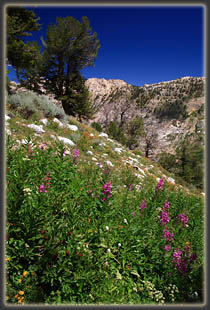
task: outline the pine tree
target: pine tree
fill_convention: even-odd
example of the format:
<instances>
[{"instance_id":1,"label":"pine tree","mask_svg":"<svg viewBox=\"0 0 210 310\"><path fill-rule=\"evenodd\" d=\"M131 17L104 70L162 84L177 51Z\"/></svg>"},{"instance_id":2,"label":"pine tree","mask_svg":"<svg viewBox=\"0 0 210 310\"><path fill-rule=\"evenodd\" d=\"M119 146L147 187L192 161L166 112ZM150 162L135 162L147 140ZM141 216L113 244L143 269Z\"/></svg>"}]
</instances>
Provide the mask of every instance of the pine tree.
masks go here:
<instances>
[{"instance_id":1,"label":"pine tree","mask_svg":"<svg viewBox=\"0 0 210 310\"><path fill-rule=\"evenodd\" d=\"M18 70L26 65L26 61L24 57L25 56L24 52L27 47L24 38L32 35L32 31L40 30L40 26L38 23L39 18L36 18L35 13L21 7L8 7L7 10L7 54L8 62Z\"/></svg>"},{"instance_id":2,"label":"pine tree","mask_svg":"<svg viewBox=\"0 0 210 310\"><path fill-rule=\"evenodd\" d=\"M87 98L87 91L85 90L84 83L80 74L81 69L87 66L93 66L100 46L97 38L97 34L90 28L88 17L83 17L81 22L69 16L65 18L58 18L56 23L49 26L47 30L47 37L46 41L42 40L45 50L43 54L43 58L44 68L42 74L45 80L44 88L50 93L54 93L57 100L61 100L63 108L66 114L72 115L76 113L80 115L88 115L89 106Z\"/></svg>"}]
</instances>

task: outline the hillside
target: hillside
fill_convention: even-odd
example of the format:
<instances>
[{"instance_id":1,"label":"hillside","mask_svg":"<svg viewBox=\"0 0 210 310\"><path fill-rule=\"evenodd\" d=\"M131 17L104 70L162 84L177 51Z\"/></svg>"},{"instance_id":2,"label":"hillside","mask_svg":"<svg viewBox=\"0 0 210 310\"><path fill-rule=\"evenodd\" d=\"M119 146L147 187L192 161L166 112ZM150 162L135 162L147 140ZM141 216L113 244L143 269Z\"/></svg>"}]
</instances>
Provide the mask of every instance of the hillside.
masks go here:
<instances>
[{"instance_id":1,"label":"hillside","mask_svg":"<svg viewBox=\"0 0 210 310\"><path fill-rule=\"evenodd\" d=\"M154 84L146 84L141 87L131 85L119 80L110 80L91 78L86 81L86 86L88 87L94 106L98 108L94 121L100 123L105 130L112 121L125 129L131 120L138 116L142 117L144 122L145 132L149 134L154 131L156 135L156 143L151 149L150 156L153 160L157 160L160 153L164 152L174 154L176 148L179 142L187 136L191 136L192 141L198 139L203 136L205 131L204 126L204 107L205 99L204 95L205 83L205 78L185 77L176 80ZM138 136L138 146L134 147L145 153L145 137Z\"/></svg>"},{"instance_id":2,"label":"hillside","mask_svg":"<svg viewBox=\"0 0 210 310\"><path fill-rule=\"evenodd\" d=\"M130 150L104 133L99 133L94 129L68 116L46 96L39 96L32 92L24 91L6 99L6 170L7 174L6 189L7 200L6 205L7 214L6 233L6 266L7 274L6 301L10 304L28 304L33 303L56 304L140 304L201 303L204 299L203 274L204 260L204 193L190 188L185 184L179 184L174 176L136 150ZM122 87L130 88L122 82Z\"/></svg>"}]
</instances>

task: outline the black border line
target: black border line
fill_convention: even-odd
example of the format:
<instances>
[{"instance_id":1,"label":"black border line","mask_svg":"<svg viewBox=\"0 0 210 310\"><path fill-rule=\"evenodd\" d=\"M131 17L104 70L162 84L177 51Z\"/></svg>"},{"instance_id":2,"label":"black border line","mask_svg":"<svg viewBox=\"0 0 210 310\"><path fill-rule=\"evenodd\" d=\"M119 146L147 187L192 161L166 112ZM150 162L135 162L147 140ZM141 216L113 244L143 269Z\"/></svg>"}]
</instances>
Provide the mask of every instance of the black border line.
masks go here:
<instances>
[{"instance_id":1,"label":"black border line","mask_svg":"<svg viewBox=\"0 0 210 310\"><path fill-rule=\"evenodd\" d=\"M0 262L1 272L0 301L0 309L35 309L40 308L57 309L90 309L94 308L113 309L163 309L177 309L181 308L188 309L208 309L209 300L208 295L208 266L207 262L208 248L207 240L209 229L207 224L208 212L208 183L209 176L208 172L209 168L208 161L208 138L209 127L208 123L209 115L208 100L209 96L208 89L208 65L209 67L208 58L208 22L209 14L208 1L186 1L184 2L180 0L171 2L169 1L133 1L129 3L128 1L91 1L62 1L59 5L57 1L29 1L25 0L21 1L9 1L4 0L0 2L0 18L1 28L0 37L1 47L0 68L3 68L0 72L1 98L0 111L0 133L0 157L1 155L0 168L1 175L0 182L0 187L1 193L0 197L1 207L1 245L1 258ZM36 304L32 305L9 305L4 303L4 296L5 265L4 246L5 234L4 230L5 224L5 210L4 208L6 199L5 194L5 127L4 123L5 105L4 101L5 79L5 59L6 55L5 48L5 17L4 13L5 7L10 5L39 6L99 6L103 7L118 6L129 7L142 5L147 6L204 6L205 10L205 30L204 28L205 37L204 41L205 65L206 89L205 120L205 131L206 129L205 140L206 145L205 152L205 213L206 217L205 222L205 238L206 243L205 247L206 251L205 260L205 283L204 288L205 292L204 296L205 304L193 304L155 305L97 305L63 305L59 306L53 305Z\"/></svg>"}]
</instances>

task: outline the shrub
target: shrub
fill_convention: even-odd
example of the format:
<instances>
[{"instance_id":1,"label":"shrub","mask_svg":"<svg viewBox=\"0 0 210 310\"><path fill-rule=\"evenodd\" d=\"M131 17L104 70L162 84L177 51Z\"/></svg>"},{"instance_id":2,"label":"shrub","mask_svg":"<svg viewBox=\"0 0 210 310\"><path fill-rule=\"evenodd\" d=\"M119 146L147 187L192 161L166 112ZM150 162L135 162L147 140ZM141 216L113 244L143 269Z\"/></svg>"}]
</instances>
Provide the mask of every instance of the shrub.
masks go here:
<instances>
[{"instance_id":1,"label":"shrub","mask_svg":"<svg viewBox=\"0 0 210 310\"><path fill-rule=\"evenodd\" d=\"M56 117L62 119L66 119L65 113L64 112L62 108L60 108L50 101L49 97L48 97L44 95L39 95L31 91L23 92L19 92L13 95L8 96L7 99L7 104L9 104L11 108L16 110L20 113L27 118L31 116L35 113L42 113L46 117Z\"/></svg>"},{"instance_id":2,"label":"shrub","mask_svg":"<svg viewBox=\"0 0 210 310\"><path fill-rule=\"evenodd\" d=\"M102 126L100 126L102 125L97 122L93 122L92 124L91 122L91 127L95 129L99 132L102 132L103 130Z\"/></svg>"}]
</instances>

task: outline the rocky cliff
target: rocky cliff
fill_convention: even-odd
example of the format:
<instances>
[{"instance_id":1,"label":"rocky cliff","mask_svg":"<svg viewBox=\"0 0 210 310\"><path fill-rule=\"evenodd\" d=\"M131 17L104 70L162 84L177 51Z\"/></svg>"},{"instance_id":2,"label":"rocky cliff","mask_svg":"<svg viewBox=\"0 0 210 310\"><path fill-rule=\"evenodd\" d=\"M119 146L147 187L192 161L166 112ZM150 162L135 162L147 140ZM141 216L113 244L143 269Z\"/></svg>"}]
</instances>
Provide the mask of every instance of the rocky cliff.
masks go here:
<instances>
[{"instance_id":1,"label":"rocky cliff","mask_svg":"<svg viewBox=\"0 0 210 310\"><path fill-rule=\"evenodd\" d=\"M145 133L150 134L155 132L156 142L152 152L151 157L155 158L159 154L163 152L173 153L180 140L185 138L186 135L191 136L192 140L204 135L204 114L205 92L205 78L201 77L184 77L175 80L153 84L146 84L140 87L129 84L121 80L110 80L91 78L86 81L86 86L88 87L93 104L98 110L93 121L101 124L104 130L112 120L120 126L126 127L131 120L138 116L142 117L144 123ZM139 149L144 152L145 150L145 137L139 137Z\"/></svg>"}]
</instances>

